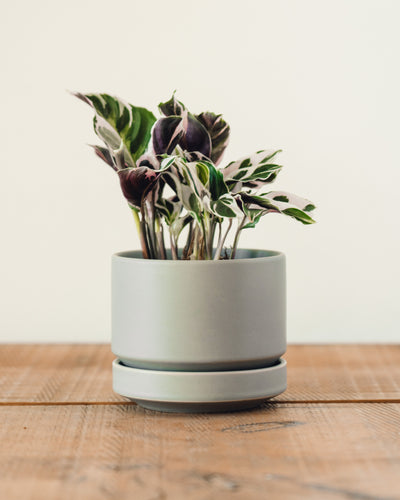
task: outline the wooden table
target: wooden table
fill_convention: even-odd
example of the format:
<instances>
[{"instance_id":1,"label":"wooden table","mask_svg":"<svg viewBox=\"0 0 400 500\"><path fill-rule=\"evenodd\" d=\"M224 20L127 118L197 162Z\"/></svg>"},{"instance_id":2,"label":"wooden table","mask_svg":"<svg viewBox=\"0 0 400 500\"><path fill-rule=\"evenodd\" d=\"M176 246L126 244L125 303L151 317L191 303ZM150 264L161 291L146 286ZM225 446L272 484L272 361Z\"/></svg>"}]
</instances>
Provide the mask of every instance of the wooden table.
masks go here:
<instances>
[{"instance_id":1,"label":"wooden table","mask_svg":"<svg viewBox=\"0 0 400 500\"><path fill-rule=\"evenodd\" d=\"M143 409L113 393L111 386L111 362L113 358L108 345L1 345L0 353L0 500L125 499L133 500L180 499L188 500L261 499L333 499L376 500L400 499L400 346L368 345L293 345L288 348L288 391L257 410L223 414L165 414Z\"/></svg>"}]
</instances>

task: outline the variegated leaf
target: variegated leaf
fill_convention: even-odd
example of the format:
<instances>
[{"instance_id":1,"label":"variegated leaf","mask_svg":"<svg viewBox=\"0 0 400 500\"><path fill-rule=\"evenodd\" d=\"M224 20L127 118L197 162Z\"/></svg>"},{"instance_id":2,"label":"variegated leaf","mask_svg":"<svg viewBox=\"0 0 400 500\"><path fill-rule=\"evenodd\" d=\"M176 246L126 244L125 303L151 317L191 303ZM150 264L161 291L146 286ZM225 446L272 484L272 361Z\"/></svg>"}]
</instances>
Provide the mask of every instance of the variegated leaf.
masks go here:
<instances>
[{"instance_id":1,"label":"variegated leaf","mask_svg":"<svg viewBox=\"0 0 400 500\"><path fill-rule=\"evenodd\" d=\"M121 188L125 197L130 204L136 207L140 207L143 200L156 183L158 175L154 170L147 167L139 167L135 168L128 168L117 171L120 179Z\"/></svg>"},{"instance_id":2,"label":"variegated leaf","mask_svg":"<svg viewBox=\"0 0 400 500\"><path fill-rule=\"evenodd\" d=\"M280 170L282 166L275 163L275 157L281 150L262 150L249 157L244 157L237 161L230 163L222 170L225 182L233 193L241 191L245 188L249 190L257 190L265 184L273 181Z\"/></svg>"},{"instance_id":3,"label":"variegated leaf","mask_svg":"<svg viewBox=\"0 0 400 500\"><path fill-rule=\"evenodd\" d=\"M248 211L249 215L248 220L250 221L246 223L242 228L243 229L251 228L255 228L258 223L260 220L263 214L263 210L250 210L252 211Z\"/></svg>"},{"instance_id":4,"label":"variegated leaf","mask_svg":"<svg viewBox=\"0 0 400 500\"><path fill-rule=\"evenodd\" d=\"M182 102L178 101L175 97L175 91L170 100L159 104L159 110L167 117L171 117L178 116L182 117L183 121L184 134L180 138L178 144L184 151L191 152L198 152L200 153L209 159L211 155L212 147L211 137L207 129L201 121L190 113L188 111ZM169 155L172 151L167 152Z\"/></svg>"},{"instance_id":5,"label":"variegated leaf","mask_svg":"<svg viewBox=\"0 0 400 500\"><path fill-rule=\"evenodd\" d=\"M201 217L205 207L203 201L205 197L209 197L209 193L206 187L208 180L209 173L207 167L200 162L187 162L184 158L176 157L166 158L163 162L170 162L174 158L172 165L169 163L170 169L166 176L173 182L168 182L175 192L186 210L199 220Z\"/></svg>"},{"instance_id":6,"label":"variegated leaf","mask_svg":"<svg viewBox=\"0 0 400 500\"><path fill-rule=\"evenodd\" d=\"M202 163L208 170L209 174L209 178L208 182L207 187L210 193L211 200L215 200L219 199L221 195L229 192L228 188L224 180L221 170L217 169L213 163L208 161L203 161L199 163Z\"/></svg>"},{"instance_id":7,"label":"variegated leaf","mask_svg":"<svg viewBox=\"0 0 400 500\"><path fill-rule=\"evenodd\" d=\"M155 204L156 208L163 214L167 225L171 225L175 219L177 219L182 211L183 205L182 203L176 195L169 198L164 198L160 197Z\"/></svg>"},{"instance_id":8,"label":"variegated leaf","mask_svg":"<svg viewBox=\"0 0 400 500\"><path fill-rule=\"evenodd\" d=\"M181 158L176 157L174 164L174 166L179 174L183 184L185 184L190 187L197 196L201 199L205 196L209 194L206 187L208 183L209 179L209 172L207 167L204 163L200 162L188 162Z\"/></svg>"},{"instance_id":9,"label":"variegated leaf","mask_svg":"<svg viewBox=\"0 0 400 500\"><path fill-rule=\"evenodd\" d=\"M240 209L234 196L233 197L230 193L226 193L221 195L218 199L214 201L210 201L209 206L212 213L219 217L226 218L235 218L244 215Z\"/></svg>"},{"instance_id":10,"label":"variegated leaf","mask_svg":"<svg viewBox=\"0 0 400 500\"><path fill-rule=\"evenodd\" d=\"M159 104L159 110L166 116L178 116L182 115L186 108L182 102L178 101L175 97L175 90L170 100Z\"/></svg>"},{"instance_id":11,"label":"variegated leaf","mask_svg":"<svg viewBox=\"0 0 400 500\"><path fill-rule=\"evenodd\" d=\"M275 212L284 214L294 218L304 224L311 224L316 222L307 212L314 210L315 206L305 199L299 197L290 193L278 191L263 194L262 196L250 195L246 193L241 193L240 196L245 206L244 212L255 210L261 210L260 216L271 212Z\"/></svg>"},{"instance_id":12,"label":"variegated leaf","mask_svg":"<svg viewBox=\"0 0 400 500\"><path fill-rule=\"evenodd\" d=\"M193 220L193 216L189 213L181 217L176 218L171 224L169 227L169 229L175 241L177 241L179 237L180 233L181 233L185 226Z\"/></svg>"},{"instance_id":13,"label":"variegated leaf","mask_svg":"<svg viewBox=\"0 0 400 500\"><path fill-rule=\"evenodd\" d=\"M183 149L179 147L181 146L177 146L178 155L182 157L189 162L201 161L205 162L209 162L211 160L206 156L198 151L192 151L192 152L181 150Z\"/></svg>"},{"instance_id":14,"label":"variegated leaf","mask_svg":"<svg viewBox=\"0 0 400 500\"><path fill-rule=\"evenodd\" d=\"M118 169L114 163L113 158L108 148L96 145L88 145L93 148L97 156L110 166L116 171L118 170Z\"/></svg>"},{"instance_id":15,"label":"variegated leaf","mask_svg":"<svg viewBox=\"0 0 400 500\"><path fill-rule=\"evenodd\" d=\"M91 106L95 112L94 126L96 134L103 140L109 149L117 156L119 169L127 167L134 167L136 160L146 151L151 135L151 130L156 119L152 113L144 108L132 106L118 98L105 94L89 94L75 93L74 95Z\"/></svg>"},{"instance_id":16,"label":"variegated leaf","mask_svg":"<svg viewBox=\"0 0 400 500\"><path fill-rule=\"evenodd\" d=\"M160 162L156 156L152 153L149 152L144 154L138 159L136 163L137 167L144 166L157 170L160 168Z\"/></svg>"},{"instance_id":17,"label":"variegated leaf","mask_svg":"<svg viewBox=\"0 0 400 500\"><path fill-rule=\"evenodd\" d=\"M160 166L160 170L164 170L168 169L173 166L173 165L177 158L176 156L168 156L163 159Z\"/></svg>"},{"instance_id":18,"label":"variegated leaf","mask_svg":"<svg viewBox=\"0 0 400 500\"><path fill-rule=\"evenodd\" d=\"M203 208L202 200L192 187L182 182L180 178L176 169L173 168L168 172L166 177L171 181L167 183L173 188L176 193L184 208L190 213L198 220L201 216Z\"/></svg>"},{"instance_id":19,"label":"variegated leaf","mask_svg":"<svg viewBox=\"0 0 400 500\"><path fill-rule=\"evenodd\" d=\"M264 196L271 200L274 204L283 209L288 204L300 209L306 212L311 212L316 208L310 201L306 199L290 193L283 191L272 191L265 193L261 194L261 196Z\"/></svg>"},{"instance_id":20,"label":"variegated leaf","mask_svg":"<svg viewBox=\"0 0 400 500\"><path fill-rule=\"evenodd\" d=\"M173 151L183 136L184 132L183 118L179 116L169 116L164 118L160 118L155 124L152 131L152 141L154 153L157 155L161 155L165 154L170 155Z\"/></svg>"},{"instance_id":21,"label":"variegated leaf","mask_svg":"<svg viewBox=\"0 0 400 500\"><path fill-rule=\"evenodd\" d=\"M220 162L223 154L228 144L229 140L230 128L228 124L222 119L222 115L217 115L211 112L204 112L196 116L196 118L206 129L210 136L212 145L210 158L217 166Z\"/></svg>"}]
</instances>

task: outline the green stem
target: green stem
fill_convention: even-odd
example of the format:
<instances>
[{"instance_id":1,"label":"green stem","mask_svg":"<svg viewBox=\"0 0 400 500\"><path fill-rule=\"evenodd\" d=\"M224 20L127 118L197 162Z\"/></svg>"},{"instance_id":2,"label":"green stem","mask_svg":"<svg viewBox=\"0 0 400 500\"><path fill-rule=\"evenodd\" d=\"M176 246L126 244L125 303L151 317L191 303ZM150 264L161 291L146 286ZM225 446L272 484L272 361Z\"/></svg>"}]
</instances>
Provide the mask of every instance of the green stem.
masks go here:
<instances>
[{"instance_id":1,"label":"green stem","mask_svg":"<svg viewBox=\"0 0 400 500\"><path fill-rule=\"evenodd\" d=\"M174 240L171 231L170 233L170 240L171 252L173 260L178 260L178 257Z\"/></svg>"},{"instance_id":2,"label":"green stem","mask_svg":"<svg viewBox=\"0 0 400 500\"><path fill-rule=\"evenodd\" d=\"M200 220L201 220L201 234L202 238L201 242L202 248L202 256L204 260L208 260L209 260L209 255L207 241L207 235L206 231L205 218L202 217ZM205 255L205 259L204 258L204 253Z\"/></svg>"},{"instance_id":3,"label":"green stem","mask_svg":"<svg viewBox=\"0 0 400 500\"><path fill-rule=\"evenodd\" d=\"M149 257L149 250L146 242L145 229L146 231L145 224L144 222L143 224L139 217L139 210L131 206L130 206L132 213L134 217L136 227L139 235L141 247L142 248L143 258L148 259Z\"/></svg>"},{"instance_id":4,"label":"green stem","mask_svg":"<svg viewBox=\"0 0 400 500\"><path fill-rule=\"evenodd\" d=\"M212 216L210 220L209 235L209 255L211 260L213 257L213 244L214 240L215 232L216 227L215 216Z\"/></svg>"},{"instance_id":5,"label":"green stem","mask_svg":"<svg viewBox=\"0 0 400 500\"><path fill-rule=\"evenodd\" d=\"M130 206L132 213L134 217L135 223L137 230L138 233L140 237L140 234L141 230L140 225L139 210L134 207Z\"/></svg>"},{"instance_id":6,"label":"green stem","mask_svg":"<svg viewBox=\"0 0 400 500\"><path fill-rule=\"evenodd\" d=\"M165 260L167 259L165 246L164 239L164 229L162 224L162 220L160 223L160 219L157 215L155 222L156 230L156 235L158 244L159 254L161 258L161 259Z\"/></svg>"},{"instance_id":7,"label":"green stem","mask_svg":"<svg viewBox=\"0 0 400 500\"><path fill-rule=\"evenodd\" d=\"M219 260L222 249L226 238L231 228L232 224L232 218L229 219L228 227L225 233L221 239L220 237L220 241L215 253L214 260Z\"/></svg>"},{"instance_id":8,"label":"green stem","mask_svg":"<svg viewBox=\"0 0 400 500\"><path fill-rule=\"evenodd\" d=\"M187 259L189 253L189 249L191 248L192 239L193 227L193 219L189 224L189 226L186 244L183 250L182 255L182 259Z\"/></svg>"},{"instance_id":9,"label":"green stem","mask_svg":"<svg viewBox=\"0 0 400 500\"><path fill-rule=\"evenodd\" d=\"M241 233L247 217L245 215L242 220L238 226L235 236L233 244L232 251L230 257L230 259L235 259L235 258L237 247Z\"/></svg>"},{"instance_id":10,"label":"green stem","mask_svg":"<svg viewBox=\"0 0 400 500\"><path fill-rule=\"evenodd\" d=\"M198 224L197 226L196 224L193 233L194 233L193 238L194 239L193 244L193 252L194 260L198 260L199 258L199 236L200 232Z\"/></svg>"}]
</instances>

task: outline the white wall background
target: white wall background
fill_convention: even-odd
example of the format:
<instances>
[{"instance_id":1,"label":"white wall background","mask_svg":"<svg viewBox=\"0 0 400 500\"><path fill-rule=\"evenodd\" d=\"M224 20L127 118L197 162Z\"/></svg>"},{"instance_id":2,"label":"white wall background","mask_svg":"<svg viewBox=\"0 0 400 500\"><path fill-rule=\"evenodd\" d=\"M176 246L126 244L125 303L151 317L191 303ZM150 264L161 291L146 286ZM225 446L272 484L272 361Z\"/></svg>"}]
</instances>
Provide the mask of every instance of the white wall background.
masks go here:
<instances>
[{"instance_id":1,"label":"white wall background","mask_svg":"<svg viewBox=\"0 0 400 500\"><path fill-rule=\"evenodd\" d=\"M399 341L399 260L400 106L399 31L400 4L397 0L267 1L205 0L131 1L31 1L2 2L0 9L1 65L1 168L0 191L1 236L0 255L0 341L107 341L110 337L110 255L115 251L140 247L131 215L119 190L117 178L85 144L94 142L90 109L64 91L109 92L156 111L157 104L178 88L178 97L196 113L207 109L223 113L232 128L231 142L226 161L269 146L285 149L280 161L286 166L274 186L312 199L318 207L316 226L304 226L283 216L267 215L256 229L243 233L241 246L280 249L288 255L288 339L292 342L344 342Z\"/></svg>"}]
</instances>

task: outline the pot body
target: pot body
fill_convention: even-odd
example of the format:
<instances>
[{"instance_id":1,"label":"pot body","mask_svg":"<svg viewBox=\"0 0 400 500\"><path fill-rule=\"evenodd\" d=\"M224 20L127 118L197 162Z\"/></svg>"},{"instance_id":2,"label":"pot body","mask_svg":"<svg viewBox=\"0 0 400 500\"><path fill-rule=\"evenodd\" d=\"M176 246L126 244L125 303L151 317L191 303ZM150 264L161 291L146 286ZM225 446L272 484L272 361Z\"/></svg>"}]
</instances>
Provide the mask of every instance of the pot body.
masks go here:
<instances>
[{"instance_id":1,"label":"pot body","mask_svg":"<svg viewBox=\"0 0 400 500\"><path fill-rule=\"evenodd\" d=\"M124 366L153 370L196 371L244 370L262 368L275 365L286 349L286 291L285 256L279 252L263 250L238 249L236 260L204 261L143 260L141 251L120 252L112 256L112 350Z\"/></svg>"}]
</instances>

